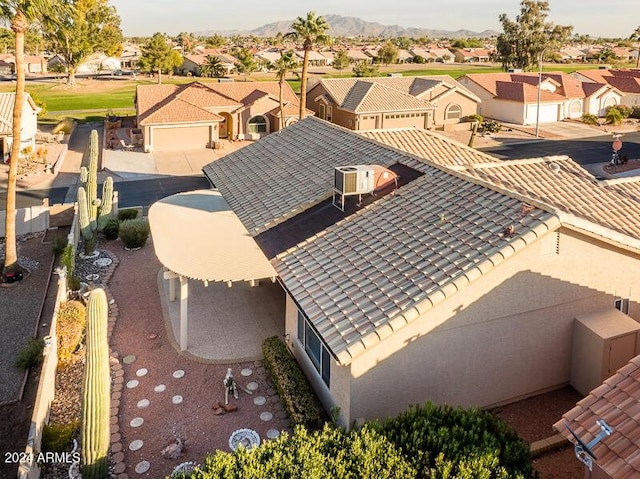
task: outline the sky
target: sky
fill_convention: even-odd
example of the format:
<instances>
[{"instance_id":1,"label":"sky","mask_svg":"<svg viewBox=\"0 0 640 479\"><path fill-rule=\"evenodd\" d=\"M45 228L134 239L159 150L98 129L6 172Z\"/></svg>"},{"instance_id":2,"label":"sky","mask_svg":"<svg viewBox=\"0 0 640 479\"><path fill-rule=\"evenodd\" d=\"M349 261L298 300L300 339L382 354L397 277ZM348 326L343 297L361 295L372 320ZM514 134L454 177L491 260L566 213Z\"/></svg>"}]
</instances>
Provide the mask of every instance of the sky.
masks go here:
<instances>
[{"instance_id":1,"label":"sky","mask_svg":"<svg viewBox=\"0 0 640 479\"><path fill-rule=\"evenodd\" d=\"M293 19L311 10L321 15L334 14L359 17L364 20L389 25L450 30L466 29L478 32L488 29L502 31L498 18L501 13L506 13L512 20L519 13L520 0L395 0L391 1L371 0L300 0L296 2L289 0L233 0L229 1L199 0L111 0L122 19L121 25L125 36L149 36L156 32L162 32L173 36L182 31L189 32L216 30L253 29L268 23ZM562 25L573 25L574 33L587 34L593 37L628 37L640 24L640 0L549 0L550 10L548 21Z\"/></svg>"}]
</instances>

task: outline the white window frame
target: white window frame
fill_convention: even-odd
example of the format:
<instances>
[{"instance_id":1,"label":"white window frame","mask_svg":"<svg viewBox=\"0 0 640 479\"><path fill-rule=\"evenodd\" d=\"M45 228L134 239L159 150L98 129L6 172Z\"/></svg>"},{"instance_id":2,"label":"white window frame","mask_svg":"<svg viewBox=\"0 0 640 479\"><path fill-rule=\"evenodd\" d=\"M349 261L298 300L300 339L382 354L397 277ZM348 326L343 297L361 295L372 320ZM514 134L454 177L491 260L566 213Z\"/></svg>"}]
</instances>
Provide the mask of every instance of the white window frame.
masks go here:
<instances>
[{"instance_id":1,"label":"white window frame","mask_svg":"<svg viewBox=\"0 0 640 479\"><path fill-rule=\"evenodd\" d=\"M267 118L263 115L256 115L252 117L247 121L247 133L254 133L259 134L264 133L268 133L269 128L269 124ZM258 123L258 122L253 123L251 121L262 118L263 122ZM260 131L260 128L256 128L256 127L264 126L264 131Z\"/></svg>"},{"instance_id":2,"label":"white window frame","mask_svg":"<svg viewBox=\"0 0 640 479\"><path fill-rule=\"evenodd\" d=\"M307 356L326 386L330 388L330 376L331 362L330 355L326 347L306 317L298 309L297 322L297 338L304 350ZM316 354L312 343L316 343L319 348Z\"/></svg>"},{"instance_id":3,"label":"white window frame","mask_svg":"<svg viewBox=\"0 0 640 479\"><path fill-rule=\"evenodd\" d=\"M614 302L614 307L618 310L625 314L629 315L630 303L630 298L626 297L628 298L617 298Z\"/></svg>"},{"instance_id":4,"label":"white window frame","mask_svg":"<svg viewBox=\"0 0 640 479\"><path fill-rule=\"evenodd\" d=\"M445 111L445 119L448 120L458 119L462 118L462 107L458 104L453 103L449 105L448 105ZM452 113L458 114L456 115L458 116L451 116ZM453 109L456 112L452 112Z\"/></svg>"}]
</instances>

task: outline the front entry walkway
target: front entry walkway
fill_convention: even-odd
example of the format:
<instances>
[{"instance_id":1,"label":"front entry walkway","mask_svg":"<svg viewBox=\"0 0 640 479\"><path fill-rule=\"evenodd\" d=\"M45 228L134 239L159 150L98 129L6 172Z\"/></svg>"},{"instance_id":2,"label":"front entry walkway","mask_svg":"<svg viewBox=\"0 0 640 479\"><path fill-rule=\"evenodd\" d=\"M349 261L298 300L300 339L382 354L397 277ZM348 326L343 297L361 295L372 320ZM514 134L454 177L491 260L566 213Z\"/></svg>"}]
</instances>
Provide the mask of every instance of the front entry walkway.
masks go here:
<instances>
[{"instance_id":1,"label":"front entry walkway","mask_svg":"<svg viewBox=\"0 0 640 479\"><path fill-rule=\"evenodd\" d=\"M198 359L213 363L226 363L252 361L262 358L262 342L271 335L284 335L285 294L280 285L264 279L256 286L252 287L246 282L233 283L231 289L224 283L210 283L207 288L201 281L189 281L189 324L186 354ZM158 287L168 336L175 349L179 351L180 325L180 300L170 301L169 280L163 279L163 270L158 273Z\"/></svg>"}]
</instances>

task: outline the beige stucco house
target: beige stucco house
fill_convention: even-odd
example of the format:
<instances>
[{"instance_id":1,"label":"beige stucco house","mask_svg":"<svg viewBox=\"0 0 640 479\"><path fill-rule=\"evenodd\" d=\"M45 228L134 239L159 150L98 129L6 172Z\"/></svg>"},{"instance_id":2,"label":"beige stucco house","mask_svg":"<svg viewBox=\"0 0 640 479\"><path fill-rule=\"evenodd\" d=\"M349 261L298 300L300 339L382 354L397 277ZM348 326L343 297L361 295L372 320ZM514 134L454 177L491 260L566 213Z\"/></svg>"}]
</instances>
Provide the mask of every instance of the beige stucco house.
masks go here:
<instances>
[{"instance_id":1,"label":"beige stucco house","mask_svg":"<svg viewBox=\"0 0 640 479\"><path fill-rule=\"evenodd\" d=\"M523 125L533 125L538 121L542 123L558 122L568 118L580 118L584 112L604 117L607 107L621 103L622 93L617 89L605 83L583 82L563 73L543 73L540 85L540 103L538 115L538 73L491 73L487 74L467 74L457 80L481 99L479 113L483 116L501 121Z\"/></svg>"},{"instance_id":2,"label":"beige stucco house","mask_svg":"<svg viewBox=\"0 0 640 479\"><path fill-rule=\"evenodd\" d=\"M4 160L8 159L13 141L12 131L13 119L13 110L15 103L15 92L0 93L0 157ZM37 131L37 116L40 110L28 93L26 93L24 102L21 126L21 151L27 148L35 149L35 139Z\"/></svg>"},{"instance_id":3,"label":"beige stucco house","mask_svg":"<svg viewBox=\"0 0 640 479\"><path fill-rule=\"evenodd\" d=\"M620 309L634 319L640 319L640 222L637 178L600 183L567 156L503 162L429 132L416 129L377 130L359 134L312 117L206 166L203 170L271 262L286 293L285 339L327 409L340 407L340 422L346 426L361 418L383 418L426 400L466 406L492 406L566 385L572 376L571 348L575 318L593 311ZM373 191L336 202L337 166L375 165Z\"/></svg>"},{"instance_id":4,"label":"beige stucco house","mask_svg":"<svg viewBox=\"0 0 640 479\"><path fill-rule=\"evenodd\" d=\"M182 85L138 85L136 91L136 109L138 125L142 130L145 151L208 148L212 147L220 139L256 139L283 128L298 119L299 100L289 85L285 82L283 95L285 119L280 119L279 96L279 86L277 82L246 82L208 83L195 82Z\"/></svg>"},{"instance_id":5,"label":"beige stucco house","mask_svg":"<svg viewBox=\"0 0 640 479\"><path fill-rule=\"evenodd\" d=\"M310 89L307 95L307 107L315 112L318 117L353 130L383 129L405 127L448 129L459 123L464 117L477 113L480 100L476 95L447 75L435 76L322 79Z\"/></svg>"}]
</instances>

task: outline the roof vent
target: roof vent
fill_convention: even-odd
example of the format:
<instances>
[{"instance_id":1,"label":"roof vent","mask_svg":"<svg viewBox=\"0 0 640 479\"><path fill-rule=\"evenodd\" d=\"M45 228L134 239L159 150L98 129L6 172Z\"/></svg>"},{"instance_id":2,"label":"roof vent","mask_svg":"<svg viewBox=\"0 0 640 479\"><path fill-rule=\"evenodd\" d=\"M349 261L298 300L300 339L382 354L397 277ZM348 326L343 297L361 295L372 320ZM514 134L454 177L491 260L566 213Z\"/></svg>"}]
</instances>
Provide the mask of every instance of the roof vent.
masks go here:
<instances>
[{"instance_id":1,"label":"roof vent","mask_svg":"<svg viewBox=\"0 0 640 479\"><path fill-rule=\"evenodd\" d=\"M576 457L588 467L589 471L592 471L593 464L593 460L597 460L597 458L593 452L593 447L605 438L611 435L615 431L604 420L600 419L595 422L601 429L600 433L591 441L586 445L571 428L568 423L565 422L567 428L576 441L577 443L574 448Z\"/></svg>"},{"instance_id":2,"label":"roof vent","mask_svg":"<svg viewBox=\"0 0 640 479\"><path fill-rule=\"evenodd\" d=\"M392 171L379 165L351 165L347 166L334 167L334 181L333 204L344 212L345 197L348 196L358 195L360 201L363 194L372 193L377 189L383 188L392 182L397 182L397 175Z\"/></svg>"},{"instance_id":3,"label":"roof vent","mask_svg":"<svg viewBox=\"0 0 640 479\"><path fill-rule=\"evenodd\" d=\"M548 164L548 168L554 173L559 173L561 168L560 167L556 162L552 162Z\"/></svg>"}]
</instances>

